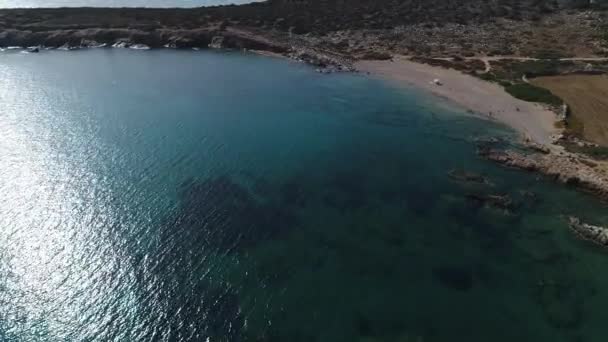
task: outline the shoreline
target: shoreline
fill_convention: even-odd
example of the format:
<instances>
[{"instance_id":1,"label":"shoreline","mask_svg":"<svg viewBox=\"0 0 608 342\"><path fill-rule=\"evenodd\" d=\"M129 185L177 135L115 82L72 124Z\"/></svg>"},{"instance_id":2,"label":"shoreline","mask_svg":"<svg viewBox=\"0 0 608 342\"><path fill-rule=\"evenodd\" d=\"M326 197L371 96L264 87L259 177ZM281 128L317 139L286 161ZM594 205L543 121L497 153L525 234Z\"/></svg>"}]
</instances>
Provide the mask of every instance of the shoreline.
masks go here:
<instances>
[{"instance_id":1,"label":"shoreline","mask_svg":"<svg viewBox=\"0 0 608 342\"><path fill-rule=\"evenodd\" d=\"M99 8L10 9L0 9L0 47L71 50L103 47L108 48L202 50L240 50L271 58L284 58L305 63L321 73L342 72L361 72L403 88L420 90L433 95L444 105L455 107L476 117L501 124L514 130L521 139L505 148L491 142L478 143L479 157L506 167L527 171L592 194L597 198L608 203L608 162L579 152L570 152L559 143L564 136L556 124L560 119L555 112L539 104L516 99L501 86L469 74L477 70L491 72L490 60L498 62L503 59L530 60L590 61L604 60L596 48L601 43L592 27L606 22L602 13L583 12L570 14L560 11L543 17L543 21L525 19L518 21L493 16L491 22L476 22L477 14L469 19L470 25L455 24L436 12L427 13L438 25L413 21L405 7L391 19L380 22L389 13L381 6L376 8L376 16L366 17L370 9L362 7L351 13L324 7L316 11L312 6L283 6L282 2L269 1L258 4L187 9ZM412 61L406 55L429 59L471 58L483 63L465 71L470 73ZM517 77L526 82L526 73L517 72ZM547 41L546 36L556 37L556 41ZM299 13L308 13L304 16L293 16ZM527 39L517 39L525 34ZM608 53L608 46L602 51Z\"/></svg>"},{"instance_id":2,"label":"shoreline","mask_svg":"<svg viewBox=\"0 0 608 342\"><path fill-rule=\"evenodd\" d=\"M241 48L240 50L269 58L281 58L303 62L314 68L320 63L324 64L322 72L344 71L349 72L361 72L405 88L414 88L426 91L445 101L444 104L458 106L479 118L500 123L514 130L523 138L521 144L529 150L525 154L510 150L497 150L487 146L481 146L479 155L483 158L504 166L542 174L560 183L574 186L580 190L594 195L602 201L608 202L608 161L598 161L578 153L567 152L564 148L556 143L560 130L554 125L558 120L557 114L537 104L517 99L509 94L500 86L456 70L414 62L399 55L392 60L361 60L354 62L352 70L340 67L339 61L333 60L324 53L310 49L293 47L287 51L278 52L261 49L253 49ZM184 50L193 49L177 46L166 46L165 48ZM106 45L105 48L127 48L131 46L118 46ZM219 46L201 48L212 50L226 48ZM92 49L96 47L80 46L75 49ZM433 81L438 78L442 84L437 86Z\"/></svg>"},{"instance_id":3,"label":"shoreline","mask_svg":"<svg viewBox=\"0 0 608 342\"><path fill-rule=\"evenodd\" d=\"M395 56L393 60L377 61L364 60L355 62L355 68L359 71L392 83L399 87L412 87L426 91L474 113L478 117L501 123L513 129L521 135L524 141L530 141L536 144L547 146L553 144L553 137L561 132L555 126L558 117L554 112L539 105L514 98L498 85L479 79L456 70L414 62L403 56ZM435 84L433 80L439 80L441 85Z\"/></svg>"},{"instance_id":4,"label":"shoreline","mask_svg":"<svg viewBox=\"0 0 608 342\"><path fill-rule=\"evenodd\" d=\"M94 40L92 44L82 44L78 46L62 46L58 47L41 45L35 46L5 46L0 51L20 50L29 53L35 53L27 50L34 48L42 50L63 50L67 51L95 49L100 48L140 50L160 50L164 49L187 50L231 50L236 49L269 58L277 58L298 61L320 69L316 70L321 73L342 72L358 72L382 79L404 89L411 87L428 92L445 101L446 105L457 106L482 119L500 123L516 131L522 138L522 142L526 145L554 151L563 151L562 147L554 143L563 131L555 126L558 121L557 114L539 104L525 101L513 97L498 85L452 69L415 62L404 56L395 56L390 60L356 60L350 65L346 65L326 54L307 47L293 47L280 51L273 49L256 49L241 47L229 47L220 43L219 46L189 47L166 45L160 48L130 41L122 41L111 45L104 43L100 45ZM442 84L433 83L438 79Z\"/></svg>"},{"instance_id":5,"label":"shoreline","mask_svg":"<svg viewBox=\"0 0 608 342\"><path fill-rule=\"evenodd\" d=\"M539 104L520 100L510 95L499 85L468 75L457 70L415 62L404 56L396 56L391 60L360 60L352 62L352 68L322 53L306 47L293 47L279 52L273 49L252 49L241 47L235 49L265 57L285 59L303 62L312 67L321 67L316 70L323 73L340 72L360 72L383 80L403 88L411 87L428 92L441 99L448 105L457 106L482 119L500 123L516 131L526 145L552 150L562 150L561 146L556 145L555 141L562 131L555 126L558 121L557 114ZM108 48L112 49L151 50L173 49L178 50L231 50L236 48L224 46L188 47L166 45L160 48L130 41L111 44L104 43L100 45L94 41L95 44L53 47L45 46L20 46L4 47L1 51L19 50L30 53L29 49L34 48L71 51L85 49ZM435 84L433 80L440 80L441 85Z\"/></svg>"},{"instance_id":6,"label":"shoreline","mask_svg":"<svg viewBox=\"0 0 608 342\"><path fill-rule=\"evenodd\" d=\"M544 175L557 183L573 187L579 191L591 194L604 203L608 203L608 161L594 159L580 153L569 152L564 147L557 144L563 133L554 125L558 120L557 114L537 104L517 99L513 97L498 85L452 69L413 62L404 57L398 56L391 61L359 61L354 64L357 70L392 83L399 87L413 87L430 93L455 105L473 112L477 117L501 123L513 129L523 138L522 145L525 151L517 151L510 148L497 148L491 144L479 144L477 153L480 157L503 166ZM434 79L440 79L441 85L434 83Z\"/></svg>"}]
</instances>

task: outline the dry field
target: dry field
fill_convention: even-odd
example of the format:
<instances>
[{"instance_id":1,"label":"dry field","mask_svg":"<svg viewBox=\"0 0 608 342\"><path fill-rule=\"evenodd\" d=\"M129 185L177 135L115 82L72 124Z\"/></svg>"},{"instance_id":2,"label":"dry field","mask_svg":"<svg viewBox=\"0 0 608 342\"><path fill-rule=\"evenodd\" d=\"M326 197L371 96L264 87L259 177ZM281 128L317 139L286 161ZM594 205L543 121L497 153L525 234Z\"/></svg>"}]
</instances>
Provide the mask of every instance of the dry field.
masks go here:
<instances>
[{"instance_id":1,"label":"dry field","mask_svg":"<svg viewBox=\"0 0 608 342\"><path fill-rule=\"evenodd\" d=\"M546 88L564 100L571 107L571 116L568 122L571 129L588 140L604 146L608 146L608 76L604 75L568 75L562 76L541 77L531 80L533 84Z\"/></svg>"}]
</instances>

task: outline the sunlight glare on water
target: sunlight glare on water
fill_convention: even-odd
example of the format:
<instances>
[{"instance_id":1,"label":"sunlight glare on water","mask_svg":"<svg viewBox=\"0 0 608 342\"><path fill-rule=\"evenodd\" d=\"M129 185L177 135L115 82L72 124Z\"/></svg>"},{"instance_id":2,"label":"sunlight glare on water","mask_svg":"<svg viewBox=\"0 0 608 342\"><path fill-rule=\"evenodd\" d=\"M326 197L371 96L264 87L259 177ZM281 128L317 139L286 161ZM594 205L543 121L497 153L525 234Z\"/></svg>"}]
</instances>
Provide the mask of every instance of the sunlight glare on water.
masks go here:
<instances>
[{"instance_id":1,"label":"sunlight glare on water","mask_svg":"<svg viewBox=\"0 0 608 342\"><path fill-rule=\"evenodd\" d=\"M32 73L18 74L0 63L0 99L4 109L0 115L0 131L2 135L0 142L0 191L3 195L0 206L0 277L1 281L0 306L0 336L8 339L12 337L23 341L41 338L70 339L76 337L65 322L81 321L90 329L99 329L106 313L88 310L92 307L104 305L102 301L112 292L130 284L129 275L119 268L122 257L105 229L115 223L116 216L105 204L105 194L99 192L98 182L103 182L81 160L78 149L61 151L57 149L55 135L65 130L60 125L71 125L68 120L52 121L47 116L54 102L41 93L31 90L39 83Z\"/></svg>"},{"instance_id":2,"label":"sunlight glare on water","mask_svg":"<svg viewBox=\"0 0 608 342\"><path fill-rule=\"evenodd\" d=\"M67 52L46 50L36 54L7 51L0 53L0 342L45 341L195 341L442 342L456 339L470 342L555 341L605 342L608 277L606 254L571 235L563 216L576 215L598 224L608 224L605 207L591 198L528 173L507 170L475 156L475 139L488 136L513 137L505 128L470 117L415 89L399 90L359 74L319 74L306 65L239 52L101 49ZM516 205L502 211L471 199L471 194L507 194ZM449 178L449 169L473 171L489 179L485 184L470 184Z\"/></svg>"}]
</instances>

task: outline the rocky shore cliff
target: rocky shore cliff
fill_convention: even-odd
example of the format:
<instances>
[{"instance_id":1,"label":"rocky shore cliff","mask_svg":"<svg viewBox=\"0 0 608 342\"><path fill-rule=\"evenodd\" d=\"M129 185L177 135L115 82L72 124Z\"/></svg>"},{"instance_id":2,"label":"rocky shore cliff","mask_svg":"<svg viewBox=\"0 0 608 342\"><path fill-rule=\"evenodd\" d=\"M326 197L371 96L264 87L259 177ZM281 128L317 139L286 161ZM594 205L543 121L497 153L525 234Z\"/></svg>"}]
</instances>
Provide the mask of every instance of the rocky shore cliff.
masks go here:
<instances>
[{"instance_id":1,"label":"rocky shore cliff","mask_svg":"<svg viewBox=\"0 0 608 342\"><path fill-rule=\"evenodd\" d=\"M393 54L444 57L454 56L507 55L529 56L549 50L564 55L599 55L608 53L608 40L605 34L608 22L605 18L603 2L582 0L547 1L525 0L475 0L459 1L437 0L426 1L420 0L355 0L346 2L338 0L271 0L252 4L186 9L118 8L7 9L0 9L0 47L16 46L81 47L103 44L112 45L117 43L144 44L152 48L165 47L184 48L217 46L213 41L221 41L222 47L261 50L287 54L315 55L330 62L347 59L387 59Z\"/></svg>"}]
</instances>

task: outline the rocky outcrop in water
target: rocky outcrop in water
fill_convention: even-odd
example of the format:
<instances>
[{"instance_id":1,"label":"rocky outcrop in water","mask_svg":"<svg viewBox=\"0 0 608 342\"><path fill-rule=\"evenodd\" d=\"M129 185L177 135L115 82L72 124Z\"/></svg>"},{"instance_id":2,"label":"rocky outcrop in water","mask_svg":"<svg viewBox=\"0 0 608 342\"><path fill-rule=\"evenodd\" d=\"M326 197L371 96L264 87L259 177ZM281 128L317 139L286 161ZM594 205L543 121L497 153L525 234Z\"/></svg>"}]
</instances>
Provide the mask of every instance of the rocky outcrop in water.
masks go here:
<instances>
[{"instance_id":1,"label":"rocky outcrop in water","mask_svg":"<svg viewBox=\"0 0 608 342\"><path fill-rule=\"evenodd\" d=\"M455 181L466 183L472 183L489 185L490 183L488 179L482 175L476 173L463 170L459 170L453 169L448 172L448 177Z\"/></svg>"},{"instance_id":2,"label":"rocky outcrop in water","mask_svg":"<svg viewBox=\"0 0 608 342\"><path fill-rule=\"evenodd\" d=\"M515 208L515 203L509 195L505 194L469 194L465 197L470 201L476 203L481 206L502 210L506 213L510 212Z\"/></svg>"},{"instance_id":3,"label":"rocky outcrop in water","mask_svg":"<svg viewBox=\"0 0 608 342\"><path fill-rule=\"evenodd\" d=\"M572 216L568 218L570 228L579 236L584 239L605 247L608 247L608 228L606 227L596 226L584 223L580 219Z\"/></svg>"},{"instance_id":4,"label":"rocky outcrop in water","mask_svg":"<svg viewBox=\"0 0 608 342\"><path fill-rule=\"evenodd\" d=\"M433 268L433 274L440 283L447 288L458 291L469 291L473 287L474 281L473 273L470 267L462 266L453 266L442 266Z\"/></svg>"},{"instance_id":5,"label":"rocky outcrop in water","mask_svg":"<svg viewBox=\"0 0 608 342\"><path fill-rule=\"evenodd\" d=\"M579 189L593 194L603 200L608 201L608 179L602 165L596 162L571 153L560 151L552 151L549 153L539 153L525 154L507 150L506 151L489 148L482 148L477 152L482 157L506 166L534 172L538 172L552 178L557 182L574 186Z\"/></svg>"}]
</instances>

